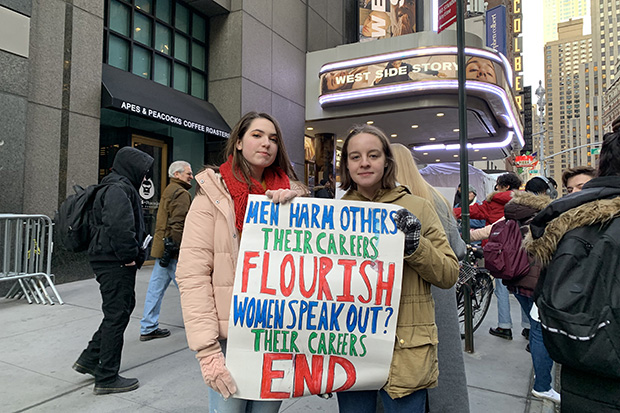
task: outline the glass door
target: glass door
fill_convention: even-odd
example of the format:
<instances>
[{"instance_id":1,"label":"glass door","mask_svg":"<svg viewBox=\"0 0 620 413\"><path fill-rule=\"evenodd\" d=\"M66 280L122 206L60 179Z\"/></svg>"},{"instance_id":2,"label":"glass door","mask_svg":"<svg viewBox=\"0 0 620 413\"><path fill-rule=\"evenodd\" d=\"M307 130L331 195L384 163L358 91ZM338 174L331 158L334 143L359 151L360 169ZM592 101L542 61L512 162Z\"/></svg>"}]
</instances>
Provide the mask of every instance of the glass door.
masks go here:
<instances>
[{"instance_id":1,"label":"glass door","mask_svg":"<svg viewBox=\"0 0 620 413\"><path fill-rule=\"evenodd\" d=\"M154 237L157 213L161 196L167 184L168 154L168 145L162 140L145 137L133 134L132 137L132 147L136 148L145 152L154 158L154 162L151 174L142 184L139 190L144 216L146 232ZM154 260L150 255L150 246L146 253L149 259L145 264L154 264Z\"/></svg>"}]
</instances>

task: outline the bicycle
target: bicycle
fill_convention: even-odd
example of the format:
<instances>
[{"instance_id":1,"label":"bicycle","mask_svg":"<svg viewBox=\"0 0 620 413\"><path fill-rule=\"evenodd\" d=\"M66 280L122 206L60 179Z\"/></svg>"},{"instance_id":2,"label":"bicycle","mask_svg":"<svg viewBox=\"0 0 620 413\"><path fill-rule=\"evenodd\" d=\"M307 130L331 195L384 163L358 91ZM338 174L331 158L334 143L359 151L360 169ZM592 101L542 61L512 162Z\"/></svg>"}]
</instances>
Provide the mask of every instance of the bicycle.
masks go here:
<instances>
[{"instance_id":1,"label":"bicycle","mask_svg":"<svg viewBox=\"0 0 620 413\"><path fill-rule=\"evenodd\" d=\"M473 331L476 331L481 324L488 311L494 290L493 283L493 279L487 269L478 265L478 259L482 257L482 251L474 248L468 245L468 251L465 259L460 262L459 278L456 284L456 293L457 307L461 336L463 339L465 332L465 291L464 284L470 280L472 305Z\"/></svg>"}]
</instances>

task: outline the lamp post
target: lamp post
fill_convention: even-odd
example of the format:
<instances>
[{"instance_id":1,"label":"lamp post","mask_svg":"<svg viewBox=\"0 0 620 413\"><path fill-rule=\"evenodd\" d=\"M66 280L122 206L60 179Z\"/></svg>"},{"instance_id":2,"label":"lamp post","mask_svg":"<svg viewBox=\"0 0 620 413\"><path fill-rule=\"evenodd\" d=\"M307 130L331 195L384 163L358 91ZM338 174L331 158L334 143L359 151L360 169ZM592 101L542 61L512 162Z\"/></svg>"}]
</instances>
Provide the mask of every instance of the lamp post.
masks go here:
<instances>
[{"instance_id":1,"label":"lamp post","mask_svg":"<svg viewBox=\"0 0 620 413\"><path fill-rule=\"evenodd\" d=\"M539 81L539 85L535 92L538 99L537 103L539 115L538 121L539 125L539 158L541 169L541 175L547 176L545 165L544 162L545 161L544 152L544 132L543 128L544 120L544 115L546 102L545 95L545 90L542 85L542 81Z\"/></svg>"}]
</instances>

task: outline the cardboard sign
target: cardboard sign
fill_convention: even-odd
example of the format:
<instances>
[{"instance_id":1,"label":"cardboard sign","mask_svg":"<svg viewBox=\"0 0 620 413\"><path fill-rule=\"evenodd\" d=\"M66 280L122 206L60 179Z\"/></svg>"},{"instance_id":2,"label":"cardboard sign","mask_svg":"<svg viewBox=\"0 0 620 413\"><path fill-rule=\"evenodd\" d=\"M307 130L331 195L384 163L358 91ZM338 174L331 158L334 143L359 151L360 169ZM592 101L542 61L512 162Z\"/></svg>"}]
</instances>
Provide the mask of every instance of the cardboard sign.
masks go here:
<instances>
[{"instance_id":1,"label":"cardboard sign","mask_svg":"<svg viewBox=\"0 0 620 413\"><path fill-rule=\"evenodd\" d=\"M272 203L267 197L251 195L248 202L238 260L230 314L226 363L238 387L235 397L247 399L281 399L348 390L380 389L386 383L393 351L401 288L404 244L404 235L396 227L392 216L400 207L388 204L305 198L298 198L286 205Z\"/></svg>"}]
</instances>

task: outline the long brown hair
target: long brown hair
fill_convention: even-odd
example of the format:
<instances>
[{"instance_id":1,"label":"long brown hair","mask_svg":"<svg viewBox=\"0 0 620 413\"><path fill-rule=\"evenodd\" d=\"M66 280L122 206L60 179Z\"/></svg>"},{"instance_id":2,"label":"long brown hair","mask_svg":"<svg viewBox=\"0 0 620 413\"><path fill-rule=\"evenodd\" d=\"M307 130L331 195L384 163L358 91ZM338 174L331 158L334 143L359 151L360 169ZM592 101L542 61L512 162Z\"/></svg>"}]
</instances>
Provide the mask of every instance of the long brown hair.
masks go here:
<instances>
[{"instance_id":1,"label":"long brown hair","mask_svg":"<svg viewBox=\"0 0 620 413\"><path fill-rule=\"evenodd\" d=\"M367 133L376 136L380 140L384 154L386 158L386 167L382 178L381 185L382 189L392 189L396 187L396 165L389 141L387 137L383 131L377 127L371 125L364 124L353 126L350 131L343 144L339 170L341 178L340 186L344 190L352 189L357 190L357 185L352 179L348 169L348 146L351 138L363 133Z\"/></svg>"},{"instance_id":2,"label":"long brown hair","mask_svg":"<svg viewBox=\"0 0 620 413\"><path fill-rule=\"evenodd\" d=\"M224 150L224 156L226 160L232 154L232 159L233 173L238 180L246 182L250 188L251 184L251 171L249 163L243 156L241 151L236 148L237 141L244 139L243 137L249 129L253 120L263 118L273 123L276 133L277 154L273 163L270 167L276 166L281 168L290 179L297 181L298 179L293 169L285 147L281 129L276 119L266 113L262 113L252 111L245 114L232 129L229 139ZM239 171L242 176L237 176Z\"/></svg>"}]
</instances>

